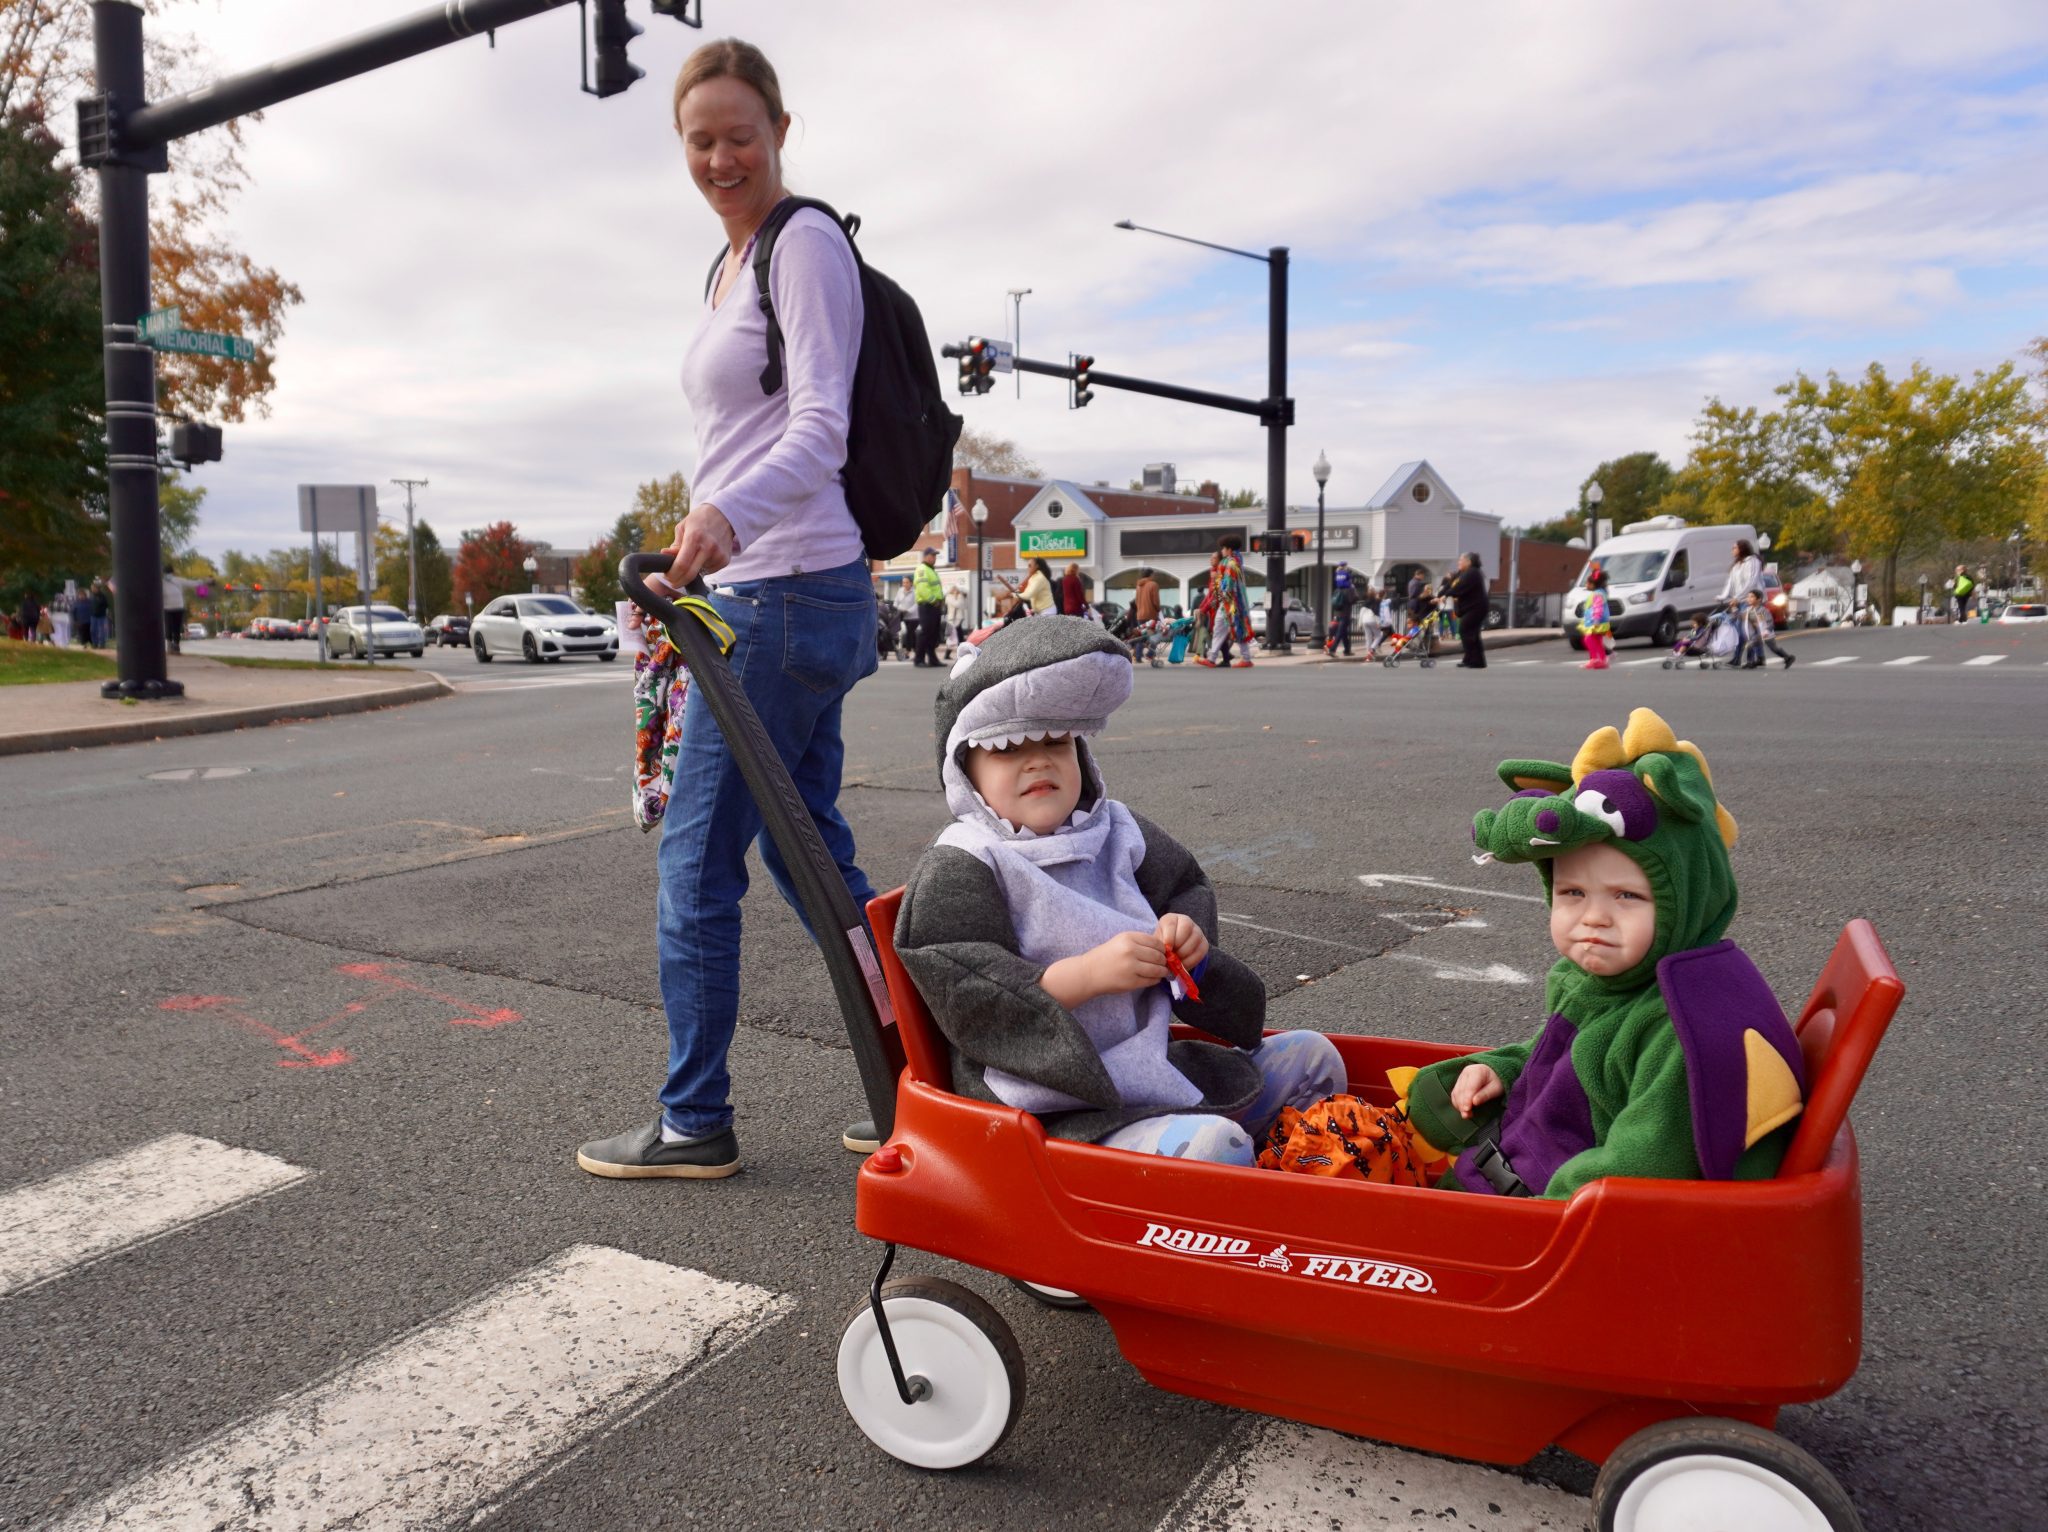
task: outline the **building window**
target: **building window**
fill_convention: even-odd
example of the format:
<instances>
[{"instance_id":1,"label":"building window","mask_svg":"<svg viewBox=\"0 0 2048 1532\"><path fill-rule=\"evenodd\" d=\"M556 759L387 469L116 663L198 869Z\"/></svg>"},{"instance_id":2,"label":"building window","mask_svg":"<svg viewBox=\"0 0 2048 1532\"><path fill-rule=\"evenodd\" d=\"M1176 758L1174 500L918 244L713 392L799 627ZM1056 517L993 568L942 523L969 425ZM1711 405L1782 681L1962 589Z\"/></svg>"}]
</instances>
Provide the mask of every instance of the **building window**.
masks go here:
<instances>
[{"instance_id":1,"label":"building window","mask_svg":"<svg viewBox=\"0 0 2048 1532\"><path fill-rule=\"evenodd\" d=\"M1431 487L1427 482L1419 481L1411 487L1411 495L1416 504L1426 504L1431 497Z\"/></svg>"}]
</instances>

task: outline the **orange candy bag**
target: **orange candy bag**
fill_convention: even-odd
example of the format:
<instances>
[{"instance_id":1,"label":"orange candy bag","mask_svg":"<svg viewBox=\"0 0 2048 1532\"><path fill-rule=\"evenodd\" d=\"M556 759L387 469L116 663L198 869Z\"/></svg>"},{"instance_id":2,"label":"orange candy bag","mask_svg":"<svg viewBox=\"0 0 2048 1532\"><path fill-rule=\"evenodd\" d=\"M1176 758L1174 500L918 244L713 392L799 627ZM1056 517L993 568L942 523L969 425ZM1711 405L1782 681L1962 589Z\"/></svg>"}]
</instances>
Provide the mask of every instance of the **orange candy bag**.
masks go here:
<instances>
[{"instance_id":1,"label":"orange candy bag","mask_svg":"<svg viewBox=\"0 0 2048 1532\"><path fill-rule=\"evenodd\" d=\"M1396 1107L1380 1108L1355 1096L1341 1093L1324 1099L1303 1110L1285 1107L1270 1130L1257 1163L1262 1168L1396 1185L1425 1186L1430 1182L1430 1162L1440 1158L1424 1144L1420 1146L1405 1116Z\"/></svg>"}]
</instances>

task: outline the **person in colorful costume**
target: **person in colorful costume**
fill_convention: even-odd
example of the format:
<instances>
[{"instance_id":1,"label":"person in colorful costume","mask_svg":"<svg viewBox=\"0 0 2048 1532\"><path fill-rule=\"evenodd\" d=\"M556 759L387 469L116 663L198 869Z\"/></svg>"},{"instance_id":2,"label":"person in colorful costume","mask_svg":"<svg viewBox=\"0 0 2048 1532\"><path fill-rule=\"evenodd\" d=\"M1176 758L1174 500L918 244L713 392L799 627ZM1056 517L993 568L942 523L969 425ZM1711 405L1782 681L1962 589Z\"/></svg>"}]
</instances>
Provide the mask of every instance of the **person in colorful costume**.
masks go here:
<instances>
[{"instance_id":1,"label":"person in colorful costume","mask_svg":"<svg viewBox=\"0 0 2048 1532\"><path fill-rule=\"evenodd\" d=\"M1237 668L1251 668L1246 588L1239 544L1235 537L1225 537L1219 544L1201 610L1212 632L1208 652L1196 662L1212 668L1231 663ZM1238 657L1232 662L1230 653L1233 642L1239 647Z\"/></svg>"},{"instance_id":2,"label":"person in colorful costume","mask_svg":"<svg viewBox=\"0 0 2048 1532\"><path fill-rule=\"evenodd\" d=\"M1600 670L1608 669L1607 644L1612 631L1606 592L1607 577L1599 564L1593 563L1584 577L1588 595L1579 627L1589 656L1581 668Z\"/></svg>"},{"instance_id":3,"label":"person in colorful costume","mask_svg":"<svg viewBox=\"0 0 2048 1532\"><path fill-rule=\"evenodd\" d=\"M1318 1032L1291 1031L1263 1037L1266 991L1258 975L1216 946L1216 896L1195 857L1159 827L1109 797L1084 736L1099 733L1134 687L1128 650L1097 624L1053 616L973 635L936 698L941 777L954 820L923 853L906 886L894 933L896 951L951 1046L952 1087L963 1096L1033 1112L1050 1136L1136 1152L1252 1166L1258 1139L1286 1107L1305 1108L1343 1088L1346 1068L1334 1044ZM1177 1018L1230 1045L1171 1036Z\"/></svg>"},{"instance_id":4,"label":"person in colorful costume","mask_svg":"<svg viewBox=\"0 0 2048 1532\"><path fill-rule=\"evenodd\" d=\"M1741 949L1723 937L1738 903L1728 852L1736 837L1734 821L1717 801L1704 756L1649 709L1638 708L1622 733L1605 727L1589 737L1570 766L1528 759L1504 762L1498 773L1516 794L1503 808L1479 812L1473 829L1481 860L1536 863L1553 913L1552 932L1565 955L1547 975L1545 1027L1530 1041L1430 1065L1406 1081L1404 1111L1426 1145L1458 1157L1439 1185L1468 1191L1563 1198L1602 1176L1762 1180L1775 1174L1802 1110L1806 1077L1798 1043L1768 984ZM1560 926L1599 924L1562 907L1589 897L1581 886L1633 866L1655 909L1634 911L1589 944L1559 936ZM1630 918L1647 933L1639 957L1617 935ZM1611 874L1582 875L1605 859Z\"/></svg>"}]
</instances>

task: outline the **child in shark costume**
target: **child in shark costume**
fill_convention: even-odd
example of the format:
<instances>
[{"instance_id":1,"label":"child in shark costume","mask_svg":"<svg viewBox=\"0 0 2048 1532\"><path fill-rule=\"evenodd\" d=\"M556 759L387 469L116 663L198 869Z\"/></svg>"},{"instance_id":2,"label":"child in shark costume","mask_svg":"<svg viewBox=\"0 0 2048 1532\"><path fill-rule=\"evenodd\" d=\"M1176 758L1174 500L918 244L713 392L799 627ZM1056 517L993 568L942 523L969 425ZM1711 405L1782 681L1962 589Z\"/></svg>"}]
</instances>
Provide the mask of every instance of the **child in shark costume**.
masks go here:
<instances>
[{"instance_id":1,"label":"child in shark costume","mask_svg":"<svg viewBox=\"0 0 2048 1532\"><path fill-rule=\"evenodd\" d=\"M1502 808L1478 813L1473 834L1482 861L1533 862L1540 873L1561 957L1546 979L1547 1023L1531 1041L1435 1064L1416 1073L1404 1103L1412 1126L1430 1145L1459 1157L1441 1185L1472 1192L1564 1198L1600 1177L1755 1179L1774 1175L1802 1110L1805 1080L1801 1049L1767 982L1740 948L1723 937L1737 906L1729 853L1736 825L1717 799L1703 755L1650 710L1638 708L1622 734L1605 727L1589 737L1570 766L1531 759L1504 762L1498 773L1515 794ZM1635 887L1634 944L1607 935L1581 950L1563 932L1575 916L1560 904L1589 902L1580 868L1598 859Z\"/></svg>"},{"instance_id":2,"label":"child in shark costume","mask_svg":"<svg viewBox=\"0 0 2048 1532\"><path fill-rule=\"evenodd\" d=\"M942 782L956 820L922 856L904 895L895 935L898 953L952 1047L954 1086L963 1095L1032 1111L1052 1136L1126 1149L1251 1166L1257 1139L1285 1106L1303 1107L1345 1088L1345 1067L1332 1042L1316 1032L1289 1032L1262 1040L1266 993L1258 976L1215 947L1215 894L1194 857L1158 827L1108 797L1084 736L1099 733L1133 687L1129 652L1099 627L1073 618L1043 618L998 629L958 660L936 703ZM1108 989L1071 976L1100 973L1105 954L1135 975ZM1166 950L1184 960L1200 999L1167 982ZM1174 1015L1233 1046L1169 1037ZM1058 759L1014 798L1009 785L1050 756Z\"/></svg>"}]
</instances>

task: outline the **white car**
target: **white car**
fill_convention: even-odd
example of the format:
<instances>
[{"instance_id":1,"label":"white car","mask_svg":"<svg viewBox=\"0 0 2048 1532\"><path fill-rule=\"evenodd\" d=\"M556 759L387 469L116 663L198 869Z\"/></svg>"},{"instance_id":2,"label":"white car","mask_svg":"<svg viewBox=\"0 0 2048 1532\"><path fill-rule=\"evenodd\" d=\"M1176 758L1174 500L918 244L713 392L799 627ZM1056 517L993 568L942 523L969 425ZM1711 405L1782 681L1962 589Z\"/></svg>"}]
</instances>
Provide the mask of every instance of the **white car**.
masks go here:
<instances>
[{"instance_id":1,"label":"white car","mask_svg":"<svg viewBox=\"0 0 2048 1532\"><path fill-rule=\"evenodd\" d=\"M327 658L369 657L373 649L378 654L409 652L414 658L424 655L424 633L420 626L394 606L378 604L368 608L356 606L342 608L328 620L323 643Z\"/></svg>"},{"instance_id":2,"label":"white car","mask_svg":"<svg viewBox=\"0 0 2048 1532\"><path fill-rule=\"evenodd\" d=\"M2035 623L2048 622L2048 603L2036 602L2009 602L1996 620L2001 623Z\"/></svg>"},{"instance_id":3,"label":"white car","mask_svg":"<svg viewBox=\"0 0 2048 1532\"><path fill-rule=\"evenodd\" d=\"M568 654L588 654L609 662L618 656L618 638L615 624L606 618L586 612L567 596L542 594L498 597L476 614L470 629L470 647L479 662L488 663L500 656L522 655L528 662L558 661Z\"/></svg>"}]
</instances>

